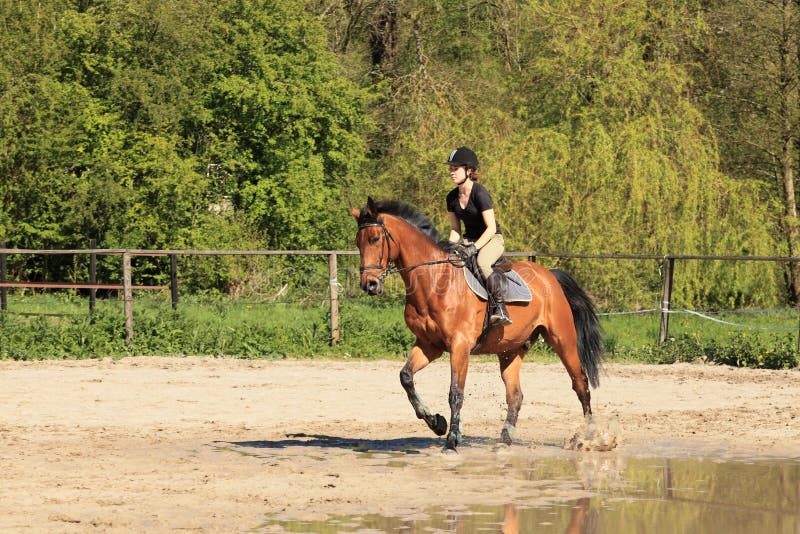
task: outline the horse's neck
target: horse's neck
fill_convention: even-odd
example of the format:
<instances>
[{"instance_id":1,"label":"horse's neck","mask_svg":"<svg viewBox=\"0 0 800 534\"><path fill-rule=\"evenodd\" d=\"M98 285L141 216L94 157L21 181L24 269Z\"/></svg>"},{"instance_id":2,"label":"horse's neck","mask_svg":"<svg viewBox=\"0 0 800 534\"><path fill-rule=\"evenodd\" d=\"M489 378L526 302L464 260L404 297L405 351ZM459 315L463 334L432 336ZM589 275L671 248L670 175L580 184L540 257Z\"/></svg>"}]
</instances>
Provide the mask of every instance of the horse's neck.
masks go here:
<instances>
[{"instance_id":1,"label":"horse's neck","mask_svg":"<svg viewBox=\"0 0 800 534\"><path fill-rule=\"evenodd\" d=\"M387 228L395 241L394 245L398 247L398 256L395 262L398 268L405 268L420 264L425 262L438 260L446 258L446 253L441 249L419 230L410 224L398 218L393 218L391 226L387 225Z\"/></svg>"},{"instance_id":2,"label":"horse's neck","mask_svg":"<svg viewBox=\"0 0 800 534\"><path fill-rule=\"evenodd\" d=\"M415 290L410 293L422 295L431 290L434 284L442 284L441 276L434 277L432 273L441 273L441 268L446 267L449 271L452 267L447 264L437 265L423 265L427 262L447 260L447 254L420 231L408 223L399 219L393 219L392 224L395 228L388 228L396 242L398 253L395 263L399 270L407 289L413 286Z\"/></svg>"}]
</instances>

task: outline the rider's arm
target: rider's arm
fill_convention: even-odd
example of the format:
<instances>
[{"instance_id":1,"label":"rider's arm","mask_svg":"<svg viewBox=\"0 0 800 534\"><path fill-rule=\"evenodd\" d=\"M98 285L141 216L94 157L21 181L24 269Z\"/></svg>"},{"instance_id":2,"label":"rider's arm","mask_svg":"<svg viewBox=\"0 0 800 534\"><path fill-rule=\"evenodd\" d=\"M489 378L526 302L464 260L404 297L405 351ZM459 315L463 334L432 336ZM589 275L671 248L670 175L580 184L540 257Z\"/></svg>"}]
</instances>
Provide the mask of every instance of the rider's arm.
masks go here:
<instances>
[{"instance_id":1,"label":"rider's arm","mask_svg":"<svg viewBox=\"0 0 800 534\"><path fill-rule=\"evenodd\" d=\"M450 220L451 229L450 234L448 240L454 243L459 242L460 238L460 222L458 218L453 211L448 212Z\"/></svg>"},{"instance_id":2,"label":"rider's arm","mask_svg":"<svg viewBox=\"0 0 800 534\"><path fill-rule=\"evenodd\" d=\"M490 241L496 232L496 223L493 209L487 209L481 213L486 226L486 229L480 237L474 243L475 247L479 250Z\"/></svg>"}]
</instances>

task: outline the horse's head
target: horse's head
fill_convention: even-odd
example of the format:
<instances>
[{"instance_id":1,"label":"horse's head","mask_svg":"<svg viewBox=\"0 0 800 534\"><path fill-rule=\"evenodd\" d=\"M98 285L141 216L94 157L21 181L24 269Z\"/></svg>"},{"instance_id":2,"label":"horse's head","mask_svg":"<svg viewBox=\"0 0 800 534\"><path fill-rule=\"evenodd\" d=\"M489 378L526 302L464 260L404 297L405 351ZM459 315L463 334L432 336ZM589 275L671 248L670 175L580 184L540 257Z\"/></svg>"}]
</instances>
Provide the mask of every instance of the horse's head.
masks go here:
<instances>
[{"instance_id":1,"label":"horse's head","mask_svg":"<svg viewBox=\"0 0 800 534\"><path fill-rule=\"evenodd\" d=\"M381 294L383 287L383 281L387 273L391 261L395 259L397 252L396 248L391 246L393 240L376 208L375 203L370 196L366 207L360 211L351 208L350 213L356 220L358 224L358 230L356 238L356 244L359 248L361 261L360 266L360 285L363 290L371 295Z\"/></svg>"}]
</instances>

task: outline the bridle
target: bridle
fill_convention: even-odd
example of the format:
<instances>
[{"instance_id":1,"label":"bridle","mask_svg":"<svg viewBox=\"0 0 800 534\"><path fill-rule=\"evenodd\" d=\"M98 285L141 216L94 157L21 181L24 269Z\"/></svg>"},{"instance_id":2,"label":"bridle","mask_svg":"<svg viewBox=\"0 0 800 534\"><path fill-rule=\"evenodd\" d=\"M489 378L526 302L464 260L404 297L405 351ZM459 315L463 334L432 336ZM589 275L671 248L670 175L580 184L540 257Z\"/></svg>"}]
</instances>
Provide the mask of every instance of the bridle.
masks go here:
<instances>
[{"instance_id":1,"label":"bridle","mask_svg":"<svg viewBox=\"0 0 800 534\"><path fill-rule=\"evenodd\" d=\"M449 263L454 266L459 267L464 266L464 260L456 254L451 252L446 259L440 260L432 260L400 268L397 268L391 258L391 242L397 243L390 233L382 220L376 219L375 221L371 221L360 223L358 227L358 232L366 228L375 227L380 227L383 232L383 240L386 244L386 250L387 256L386 267L383 266L383 255L384 251L383 242L381 245L381 253L377 264L364 265L360 266L359 270L362 274L366 271L376 270L380 271L376 278L382 283L389 274L407 271L423 266Z\"/></svg>"},{"instance_id":2,"label":"bridle","mask_svg":"<svg viewBox=\"0 0 800 534\"><path fill-rule=\"evenodd\" d=\"M391 242L396 242L387 229L383 221L375 220L376 221L365 222L358 225L358 232L364 229L372 227L380 227L383 232L383 241L381 244L381 253L377 264L364 265L360 266L360 273L371 270L381 270L377 277L381 284L392 268L391 251ZM384 241L386 244L387 260L385 268L383 265Z\"/></svg>"}]
</instances>

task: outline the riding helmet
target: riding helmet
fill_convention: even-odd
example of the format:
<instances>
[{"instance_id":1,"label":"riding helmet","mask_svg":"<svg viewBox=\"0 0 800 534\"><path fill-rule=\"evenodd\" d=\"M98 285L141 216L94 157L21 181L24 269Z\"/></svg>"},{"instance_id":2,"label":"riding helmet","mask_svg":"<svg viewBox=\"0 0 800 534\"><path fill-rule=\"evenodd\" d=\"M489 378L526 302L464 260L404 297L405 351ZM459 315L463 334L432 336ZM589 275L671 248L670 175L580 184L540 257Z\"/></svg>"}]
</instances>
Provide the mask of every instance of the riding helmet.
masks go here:
<instances>
[{"instance_id":1,"label":"riding helmet","mask_svg":"<svg viewBox=\"0 0 800 534\"><path fill-rule=\"evenodd\" d=\"M467 168L478 169L478 159L475 153L469 148L463 146L457 148L450 153L447 163L449 165L465 165Z\"/></svg>"}]
</instances>

